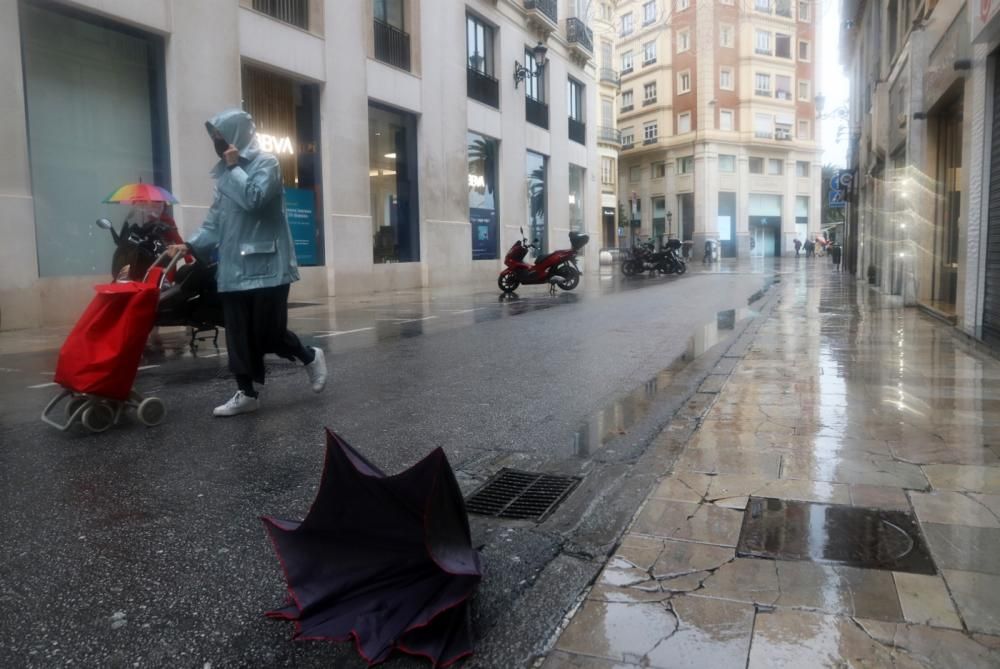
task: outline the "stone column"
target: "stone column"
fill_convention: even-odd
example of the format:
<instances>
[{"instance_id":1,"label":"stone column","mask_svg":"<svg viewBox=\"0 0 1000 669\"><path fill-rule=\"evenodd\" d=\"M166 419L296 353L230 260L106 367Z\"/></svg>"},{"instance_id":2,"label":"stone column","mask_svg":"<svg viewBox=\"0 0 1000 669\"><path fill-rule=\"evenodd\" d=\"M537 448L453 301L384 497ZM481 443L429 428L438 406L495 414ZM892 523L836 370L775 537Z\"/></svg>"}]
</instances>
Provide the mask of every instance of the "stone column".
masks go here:
<instances>
[{"instance_id":1,"label":"stone column","mask_svg":"<svg viewBox=\"0 0 1000 669\"><path fill-rule=\"evenodd\" d=\"M28 154L28 145L20 35L17 2L2 2L0 6L0 60L4 65L0 70L0 88L4 93L0 98L0 144L4 147L3 158L0 162L0 237L4 240L0 248L0 330L39 326L41 320L40 301L37 295L38 273L34 215Z\"/></svg>"},{"instance_id":2,"label":"stone column","mask_svg":"<svg viewBox=\"0 0 1000 669\"><path fill-rule=\"evenodd\" d=\"M175 193L182 202L174 208L175 217L183 235L188 236L200 226L212 200L214 183L207 173L218 160L203 124L217 113L227 108L240 107L242 103L238 22L239 5L235 3L213 3L209 5L198 0L175 0L171 18L171 33L165 56L165 72L168 106L171 181Z\"/></svg>"},{"instance_id":3,"label":"stone column","mask_svg":"<svg viewBox=\"0 0 1000 669\"><path fill-rule=\"evenodd\" d=\"M750 192L749 181L749 157L746 149L741 147L738 152L737 163L737 179L738 185L736 197L736 240L737 256L741 258L750 257L749 209L748 205Z\"/></svg>"},{"instance_id":4,"label":"stone column","mask_svg":"<svg viewBox=\"0 0 1000 669\"><path fill-rule=\"evenodd\" d=\"M327 81L332 83L324 88L321 102L323 123L322 130L325 182L324 224L326 255L331 295L370 291L373 259L369 171L367 58L373 19L366 3L338 3L337 10L325 13L326 63Z\"/></svg>"},{"instance_id":5,"label":"stone column","mask_svg":"<svg viewBox=\"0 0 1000 669\"><path fill-rule=\"evenodd\" d=\"M793 155L789 153L785 158L784 167L784 192L782 200L782 221L780 233L781 237L781 250L783 256L794 255L794 245L793 241L797 235L795 210L796 210L797 185L796 176L796 162Z\"/></svg>"}]
</instances>

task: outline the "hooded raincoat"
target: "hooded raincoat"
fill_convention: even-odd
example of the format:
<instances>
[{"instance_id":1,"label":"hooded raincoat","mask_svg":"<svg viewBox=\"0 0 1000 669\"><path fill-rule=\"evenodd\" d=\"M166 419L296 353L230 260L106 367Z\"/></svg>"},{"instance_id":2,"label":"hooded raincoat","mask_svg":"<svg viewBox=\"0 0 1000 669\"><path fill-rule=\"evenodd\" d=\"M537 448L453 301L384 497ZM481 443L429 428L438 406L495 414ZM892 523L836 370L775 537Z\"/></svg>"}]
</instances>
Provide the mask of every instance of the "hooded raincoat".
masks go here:
<instances>
[{"instance_id":1,"label":"hooded raincoat","mask_svg":"<svg viewBox=\"0 0 1000 669\"><path fill-rule=\"evenodd\" d=\"M283 185L277 158L260 150L251 116L244 111L232 108L219 114L206 124L210 136L216 129L224 139L239 150L240 158L238 165L229 170L222 160L210 172L216 181L213 203L202 226L187 242L197 254L207 258L213 250L218 249L217 283L219 292L235 292L289 284L299 279L291 232L286 219Z\"/></svg>"}]
</instances>

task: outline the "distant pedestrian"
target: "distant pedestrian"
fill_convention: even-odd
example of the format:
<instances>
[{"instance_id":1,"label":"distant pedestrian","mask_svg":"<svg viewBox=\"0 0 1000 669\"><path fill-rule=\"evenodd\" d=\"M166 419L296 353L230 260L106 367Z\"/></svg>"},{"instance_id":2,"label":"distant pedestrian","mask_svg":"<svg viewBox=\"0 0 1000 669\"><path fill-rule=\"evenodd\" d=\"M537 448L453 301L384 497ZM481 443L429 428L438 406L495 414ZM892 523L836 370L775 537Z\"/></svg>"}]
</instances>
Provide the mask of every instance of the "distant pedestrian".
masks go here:
<instances>
[{"instance_id":1,"label":"distant pedestrian","mask_svg":"<svg viewBox=\"0 0 1000 669\"><path fill-rule=\"evenodd\" d=\"M238 390L230 400L214 409L214 416L233 416L258 410L258 395L253 383L264 384L265 377L264 354L271 353L290 360L297 359L303 363L314 392L323 391L327 375L324 354L319 348L304 346L295 334L287 329L289 286L299 278L291 233L286 217L281 173L276 157L260 149L251 117L245 111L233 109L221 113L206 125L220 160L211 172L216 184L214 200L201 227L186 243L170 246L172 255L190 248L200 257L207 258L213 250L218 249L218 288L223 304L229 367L235 376Z\"/></svg>"},{"instance_id":2,"label":"distant pedestrian","mask_svg":"<svg viewBox=\"0 0 1000 669\"><path fill-rule=\"evenodd\" d=\"M802 247L802 243L799 239L795 239L793 240L795 251L796 258L797 257L799 257L801 248Z\"/></svg>"},{"instance_id":3,"label":"distant pedestrian","mask_svg":"<svg viewBox=\"0 0 1000 669\"><path fill-rule=\"evenodd\" d=\"M804 245L805 253L807 258L814 256L814 251L815 243L811 240L806 240Z\"/></svg>"}]
</instances>

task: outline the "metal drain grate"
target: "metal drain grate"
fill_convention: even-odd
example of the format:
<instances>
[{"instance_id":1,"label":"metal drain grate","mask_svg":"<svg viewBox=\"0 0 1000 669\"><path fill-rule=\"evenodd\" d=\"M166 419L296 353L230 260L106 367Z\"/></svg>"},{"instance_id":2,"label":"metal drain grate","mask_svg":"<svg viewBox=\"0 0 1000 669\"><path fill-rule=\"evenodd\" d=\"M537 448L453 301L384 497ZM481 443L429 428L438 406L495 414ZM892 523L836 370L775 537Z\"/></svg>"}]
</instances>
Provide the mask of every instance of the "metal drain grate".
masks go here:
<instances>
[{"instance_id":1,"label":"metal drain grate","mask_svg":"<svg viewBox=\"0 0 1000 669\"><path fill-rule=\"evenodd\" d=\"M527 472L505 468L496 474L480 488L466 499L467 510L471 513L509 519L526 519L541 522L565 499L580 482L580 478Z\"/></svg>"}]
</instances>

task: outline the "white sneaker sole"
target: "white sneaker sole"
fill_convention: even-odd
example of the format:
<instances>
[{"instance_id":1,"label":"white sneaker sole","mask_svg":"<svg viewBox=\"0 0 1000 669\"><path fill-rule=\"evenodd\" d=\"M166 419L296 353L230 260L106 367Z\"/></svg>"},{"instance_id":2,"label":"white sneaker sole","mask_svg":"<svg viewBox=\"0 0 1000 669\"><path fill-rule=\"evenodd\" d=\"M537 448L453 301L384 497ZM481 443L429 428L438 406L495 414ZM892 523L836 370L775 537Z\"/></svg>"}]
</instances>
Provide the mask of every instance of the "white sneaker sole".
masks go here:
<instances>
[{"instance_id":1,"label":"white sneaker sole","mask_svg":"<svg viewBox=\"0 0 1000 669\"><path fill-rule=\"evenodd\" d=\"M243 414L250 413L257 411L260 403L256 402L254 404L245 406L245 407L233 409L226 409L223 407L218 407L213 410L213 416L218 417L231 417Z\"/></svg>"}]
</instances>

